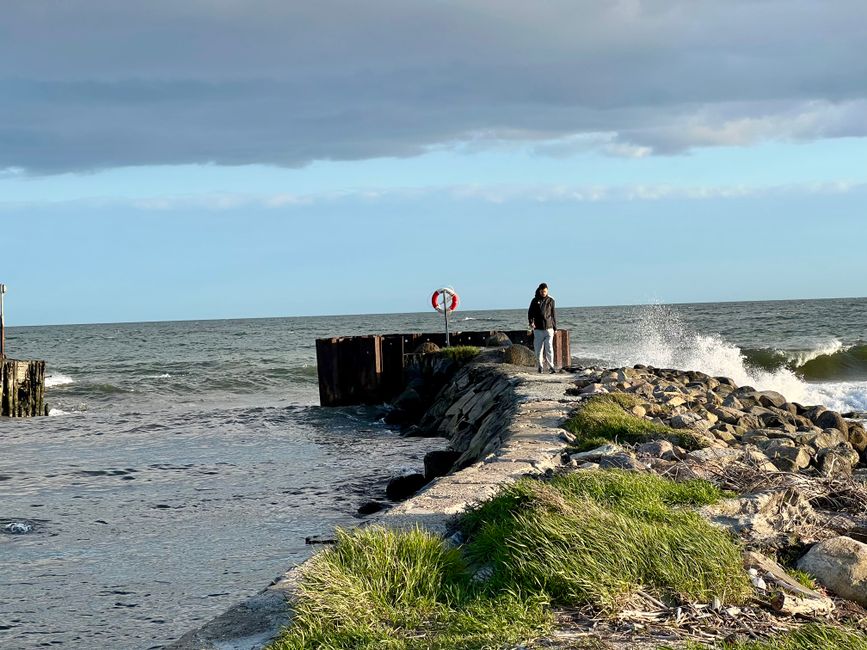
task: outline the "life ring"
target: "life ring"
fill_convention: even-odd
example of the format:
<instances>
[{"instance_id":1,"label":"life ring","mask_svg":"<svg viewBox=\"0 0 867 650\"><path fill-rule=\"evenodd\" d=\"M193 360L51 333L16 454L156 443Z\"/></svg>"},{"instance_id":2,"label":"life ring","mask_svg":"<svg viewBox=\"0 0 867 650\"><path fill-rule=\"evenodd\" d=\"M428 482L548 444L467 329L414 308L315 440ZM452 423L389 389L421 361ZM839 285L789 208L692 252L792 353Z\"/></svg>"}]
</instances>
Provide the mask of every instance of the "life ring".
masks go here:
<instances>
[{"instance_id":1,"label":"life ring","mask_svg":"<svg viewBox=\"0 0 867 650\"><path fill-rule=\"evenodd\" d=\"M450 304L448 306L448 311L453 312L457 309L459 302L459 296L452 288L445 287L435 291L432 295L431 302L434 309L441 313L445 311L446 296L451 298ZM443 300L443 304L441 304L439 299L441 294L444 296Z\"/></svg>"}]
</instances>

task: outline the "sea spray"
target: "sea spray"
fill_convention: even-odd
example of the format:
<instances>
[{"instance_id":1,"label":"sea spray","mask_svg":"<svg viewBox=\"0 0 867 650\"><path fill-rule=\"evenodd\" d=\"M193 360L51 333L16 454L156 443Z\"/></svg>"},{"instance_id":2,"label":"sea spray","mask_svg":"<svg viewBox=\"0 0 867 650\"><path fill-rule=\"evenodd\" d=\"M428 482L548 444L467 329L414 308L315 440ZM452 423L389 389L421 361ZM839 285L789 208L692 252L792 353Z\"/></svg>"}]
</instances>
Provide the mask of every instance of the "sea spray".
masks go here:
<instances>
[{"instance_id":1,"label":"sea spray","mask_svg":"<svg viewBox=\"0 0 867 650\"><path fill-rule=\"evenodd\" d=\"M867 381L854 382L808 383L796 371L785 365L771 370L753 366L742 349L719 335L697 332L685 323L675 307L652 305L640 309L632 335L612 343L610 365L632 365L640 363L657 367L699 370L711 375L731 377L738 385L749 385L762 390L776 390L791 400L806 404L822 404L837 410L865 410L867 406ZM811 353L807 351L791 360L810 363L844 351L844 345L836 339Z\"/></svg>"}]
</instances>

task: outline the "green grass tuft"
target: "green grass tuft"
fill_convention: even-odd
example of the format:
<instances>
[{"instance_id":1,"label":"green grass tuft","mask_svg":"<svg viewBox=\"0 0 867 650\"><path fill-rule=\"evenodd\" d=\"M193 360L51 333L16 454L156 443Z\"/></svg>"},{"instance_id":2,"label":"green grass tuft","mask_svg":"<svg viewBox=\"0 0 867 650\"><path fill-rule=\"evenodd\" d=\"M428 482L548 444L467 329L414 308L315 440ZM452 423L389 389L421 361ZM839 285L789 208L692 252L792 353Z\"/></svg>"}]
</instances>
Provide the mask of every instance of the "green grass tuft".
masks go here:
<instances>
[{"instance_id":1,"label":"green grass tuft","mask_svg":"<svg viewBox=\"0 0 867 650\"><path fill-rule=\"evenodd\" d=\"M699 449L702 445L701 439L692 432L674 429L633 415L625 410L641 403L636 396L624 393L612 393L592 397L584 403L574 415L564 423L562 427L579 437L576 446L588 447L581 441L591 439L601 439L605 441L618 441L632 444L655 440L664 439L687 449Z\"/></svg>"},{"instance_id":2,"label":"green grass tuft","mask_svg":"<svg viewBox=\"0 0 867 650\"><path fill-rule=\"evenodd\" d=\"M440 350L439 354L448 358L457 363L462 364L469 362L480 353L480 348L473 346L454 346L452 347L447 347Z\"/></svg>"},{"instance_id":3,"label":"green grass tuft","mask_svg":"<svg viewBox=\"0 0 867 650\"><path fill-rule=\"evenodd\" d=\"M390 650L498 648L534 637L551 627L551 617L545 598L508 590L495 594L485 594L470 578L459 552L446 546L440 538L418 530L396 531L376 526L350 532L338 531L336 545L315 557L304 567L293 623L270 648L274 650L386 648Z\"/></svg>"},{"instance_id":4,"label":"green grass tuft","mask_svg":"<svg viewBox=\"0 0 867 650\"><path fill-rule=\"evenodd\" d=\"M815 579L808 573L799 569L793 568L786 568L786 573L797 582L806 588L815 590L817 586Z\"/></svg>"},{"instance_id":5,"label":"green grass tuft","mask_svg":"<svg viewBox=\"0 0 867 650\"><path fill-rule=\"evenodd\" d=\"M679 507L712 503L724 495L706 481L676 483L653 475L616 471L589 471L557 477L546 483L526 478L506 488L502 493L466 514L463 524L471 540L466 549L469 559L478 564L489 564L494 570L491 587L516 589L530 593L544 591L556 604L572 606L589 605L612 611L639 587L669 598L705 600L718 596L726 603L741 603L752 591L742 567L741 552L730 536L707 523L697 514Z\"/></svg>"},{"instance_id":6,"label":"green grass tuft","mask_svg":"<svg viewBox=\"0 0 867 650\"><path fill-rule=\"evenodd\" d=\"M749 641L733 643L724 643L713 647L725 650L845 650L867 650L867 636L854 630L822 624L807 624L799 628L765 641ZM686 646L686 650L704 650L710 647L703 644L691 643Z\"/></svg>"}]
</instances>

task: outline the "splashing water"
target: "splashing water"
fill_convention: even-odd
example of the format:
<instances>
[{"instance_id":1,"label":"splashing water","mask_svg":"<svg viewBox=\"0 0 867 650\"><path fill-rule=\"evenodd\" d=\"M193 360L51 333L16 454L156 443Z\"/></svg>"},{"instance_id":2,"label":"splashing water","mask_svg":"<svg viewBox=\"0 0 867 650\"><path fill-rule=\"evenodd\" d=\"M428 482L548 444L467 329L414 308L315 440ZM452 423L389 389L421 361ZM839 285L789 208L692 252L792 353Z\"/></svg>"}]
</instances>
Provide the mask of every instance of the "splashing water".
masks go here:
<instances>
[{"instance_id":1,"label":"splashing water","mask_svg":"<svg viewBox=\"0 0 867 650\"><path fill-rule=\"evenodd\" d=\"M633 365L639 363L662 368L673 368L702 371L710 375L731 377L739 386L748 385L760 390L776 390L791 400L805 404L822 404L840 411L867 410L867 382L835 382L819 384L806 382L790 369L786 367L770 370L757 369L749 364L741 348L716 334L704 334L692 330L670 306L654 305L641 309L633 336L617 342L613 353L615 365ZM804 356L805 360L838 351L844 347L836 340Z\"/></svg>"}]
</instances>

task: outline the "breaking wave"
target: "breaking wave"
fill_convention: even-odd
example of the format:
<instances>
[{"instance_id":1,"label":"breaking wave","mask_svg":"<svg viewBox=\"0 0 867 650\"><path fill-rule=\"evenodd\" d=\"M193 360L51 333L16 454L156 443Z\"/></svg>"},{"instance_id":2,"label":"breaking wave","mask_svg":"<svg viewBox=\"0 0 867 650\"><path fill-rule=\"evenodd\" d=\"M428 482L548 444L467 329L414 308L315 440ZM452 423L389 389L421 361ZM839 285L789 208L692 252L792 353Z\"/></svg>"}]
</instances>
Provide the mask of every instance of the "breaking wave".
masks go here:
<instances>
[{"instance_id":1,"label":"breaking wave","mask_svg":"<svg viewBox=\"0 0 867 650\"><path fill-rule=\"evenodd\" d=\"M867 380L867 344L861 343L846 347L838 340L834 339L829 343L810 350L799 351L768 349L745 349L743 353L749 365L762 370L775 371L785 368L794 372L799 376L809 381L860 380Z\"/></svg>"},{"instance_id":2,"label":"breaking wave","mask_svg":"<svg viewBox=\"0 0 867 650\"><path fill-rule=\"evenodd\" d=\"M676 311L667 306L651 306L642 309L633 335L616 342L609 353L601 355L614 365L633 365L639 363L658 367L701 371L713 376L729 376L739 385L749 385L761 390L776 390L792 401L804 404L822 404L839 411L867 411L867 345L860 344L847 348L836 340L807 351L782 352L775 350L745 350L715 334L705 334L694 331L684 323Z\"/></svg>"},{"instance_id":3,"label":"breaking wave","mask_svg":"<svg viewBox=\"0 0 867 650\"><path fill-rule=\"evenodd\" d=\"M70 377L66 375L59 373L54 374L50 374L45 377L45 386L48 388L66 385L74 383L74 380Z\"/></svg>"}]
</instances>

